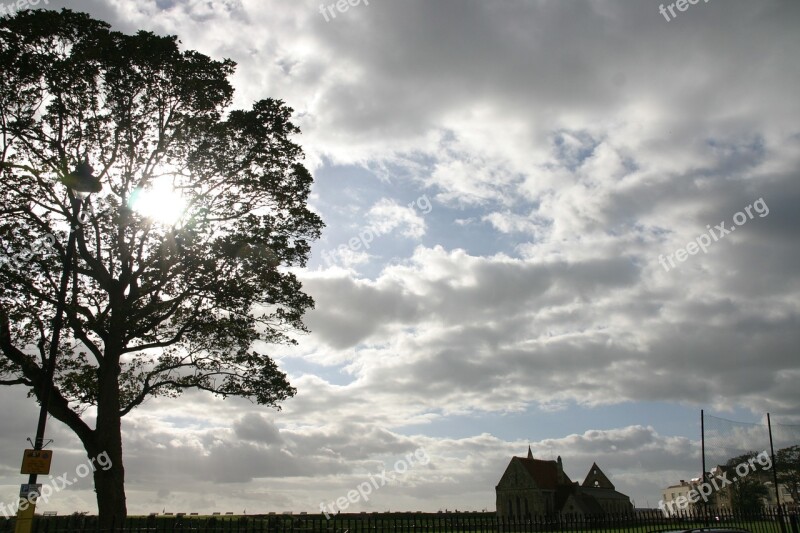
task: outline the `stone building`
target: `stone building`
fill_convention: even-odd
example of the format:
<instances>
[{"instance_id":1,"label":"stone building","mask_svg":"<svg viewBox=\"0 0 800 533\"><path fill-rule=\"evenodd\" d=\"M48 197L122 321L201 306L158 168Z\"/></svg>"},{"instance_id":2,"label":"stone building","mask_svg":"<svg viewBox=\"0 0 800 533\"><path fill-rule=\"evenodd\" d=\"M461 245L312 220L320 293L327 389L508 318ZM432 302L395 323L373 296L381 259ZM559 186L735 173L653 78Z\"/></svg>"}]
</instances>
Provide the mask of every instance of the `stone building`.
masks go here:
<instances>
[{"instance_id":1,"label":"stone building","mask_svg":"<svg viewBox=\"0 0 800 533\"><path fill-rule=\"evenodd\" d=\"M534 459L529 446L527 458L513 457L496 487L496 503L498 516L509 518L521 518L538 515L570 514L584 516L596 516L611 513L625 513L634 511L629 497L616 491L614 485L596 464L592 465L582 484L572 481L564 471L560 455L556 461Z\"/></svg>"},{"instance_id":2,"label":"stone building","mask_svg":"<svg viewBox=\"0 0 800 533\"><path fill-rule=\"evenodd\" d=\"M706 508L706 502L702 499L701 478L697 477L688 481L684 480L662 489L662 499L659 506L666 515L670 517L701 512ZM721 482L717 486L717 480L722 479L725 473L725 467L718 465L710 470L707 475L707 479L708 509L716 509L729 510L733 509L732 495L730 487ZM767 489L766 496L762 498L760 504L768 508L774 508L778 503L771 475L761 472L751 474L760 480ZM789 489L785 484L779 484L780 498L781 505L789 509L793 509L797 507ZM728 472L726 479L732 479L736 475Z\"/></svg>"}]
</instances>

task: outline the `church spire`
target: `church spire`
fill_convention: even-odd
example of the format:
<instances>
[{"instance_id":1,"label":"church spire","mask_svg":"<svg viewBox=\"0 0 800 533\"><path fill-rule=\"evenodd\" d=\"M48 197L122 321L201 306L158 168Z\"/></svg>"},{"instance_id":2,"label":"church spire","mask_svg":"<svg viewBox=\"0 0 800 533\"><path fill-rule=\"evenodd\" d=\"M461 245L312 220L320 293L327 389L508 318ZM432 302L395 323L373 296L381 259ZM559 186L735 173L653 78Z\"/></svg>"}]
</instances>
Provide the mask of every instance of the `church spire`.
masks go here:
<instances>
[{"instance_id":1,"label":"church spire","mask_svg":"<svg viewBox=\"0 0 800 533\"><path fill-rule=\"evenodd\" d=\"M532 451L530 446L529 444L528 450L527 459L533 459Z\"/></svg>"}]
</instances>

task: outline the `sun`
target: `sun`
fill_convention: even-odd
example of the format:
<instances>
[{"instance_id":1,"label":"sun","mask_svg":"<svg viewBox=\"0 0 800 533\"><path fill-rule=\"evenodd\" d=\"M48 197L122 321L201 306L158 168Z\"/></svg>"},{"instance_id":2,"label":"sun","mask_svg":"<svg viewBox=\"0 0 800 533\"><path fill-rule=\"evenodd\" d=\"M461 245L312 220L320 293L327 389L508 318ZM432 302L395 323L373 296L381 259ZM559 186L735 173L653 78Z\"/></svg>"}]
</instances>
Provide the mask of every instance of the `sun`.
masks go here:
<instances>
[{"instance_id":1,"label":"sun","mask_svg":"<svg viewBox=\"0 0 800 533\"><path fill-rule=\"evenodd\" d=\"M187 206L185 200L178 191L174 189L169 180L161 179L155 181L151 186L141 189L137 188L131 196L128 204L131 209L141 215L161 224L171 226L179 222L183 215Z\"/></svg>"}]
</instances>

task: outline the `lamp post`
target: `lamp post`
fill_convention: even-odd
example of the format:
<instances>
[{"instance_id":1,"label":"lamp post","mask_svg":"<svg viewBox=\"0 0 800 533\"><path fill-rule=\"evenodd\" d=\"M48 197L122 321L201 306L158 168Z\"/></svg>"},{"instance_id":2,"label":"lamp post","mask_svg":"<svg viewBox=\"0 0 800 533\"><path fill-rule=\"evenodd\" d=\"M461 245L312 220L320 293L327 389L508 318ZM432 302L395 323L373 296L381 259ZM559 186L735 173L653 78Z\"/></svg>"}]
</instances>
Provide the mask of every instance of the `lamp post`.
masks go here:
<instances>
[{"instance_id":1,"label":"lamp post","mask_svg":"<svg viewBox=\"0 0 800 533\"><path fill-rule=\"evenodd\" d=\"M56 303L56 309L52 324L52 333L44 377L39 386L40 409L34 443L34 452L40 452L44 447L44 437L50 400L50 392L54 379L57 353L60 342L66 299L75 251L77 234L79 227L80 212L83 200L90 194L102 190L102 185L98 178L94 176L92 167L85 161L77 164L75 170L60 180L72 191L69 196L72 209L72 220L66 249L62 264L62 270ZM36 488L39 473L30 473L29 478L27 495L24 484L20 492L21 499L14 533L30 533L35 509L35 502L38 495ZM30 492L36 494L31 499Z\"/></svg>"}]
</instances>

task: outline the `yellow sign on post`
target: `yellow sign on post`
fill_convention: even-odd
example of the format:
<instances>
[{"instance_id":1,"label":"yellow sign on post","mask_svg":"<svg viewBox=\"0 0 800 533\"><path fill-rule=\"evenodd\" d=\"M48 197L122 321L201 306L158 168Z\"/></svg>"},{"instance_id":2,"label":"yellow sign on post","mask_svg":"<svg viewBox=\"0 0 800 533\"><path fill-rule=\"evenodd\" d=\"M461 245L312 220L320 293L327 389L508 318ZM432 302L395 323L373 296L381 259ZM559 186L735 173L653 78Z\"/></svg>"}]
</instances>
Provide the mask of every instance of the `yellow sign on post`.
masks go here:
<instances>
[{"instance_id":1,"label":"yellow sign on post","mask_svg":"<svg viewBox=\"0 0 800 533\"><path fill-rule=\"evenodd\" d=\"M21 498L20 505L17 515L15 529L15 533L31 533L35 510L35 502L32 502L26 498Z\"/></svg>"},{"instance_id":2,"label":"yellow sign on post","mask_svg":"<svg viewBox=\"0 0 800 533\"><path fill-rule=\"evenodd\" d=\"M52 456L52 450L43 450L25 449L20 473L24 475L48 475L50 471Z\"/></svg>"}]
</instances>

